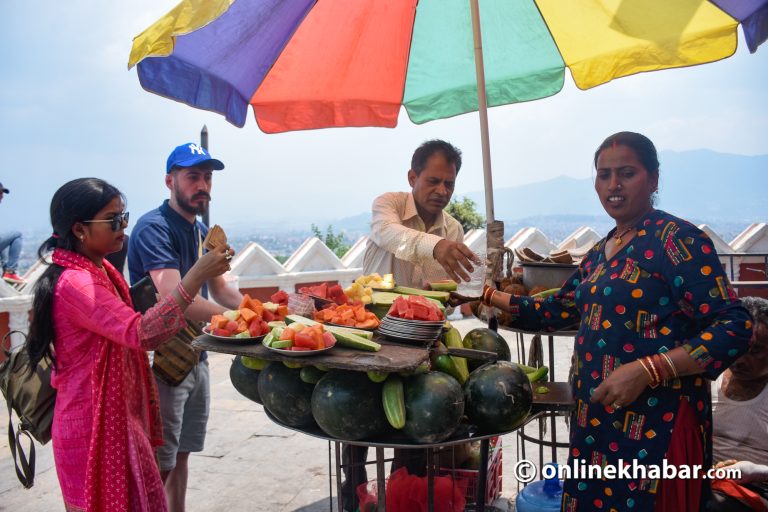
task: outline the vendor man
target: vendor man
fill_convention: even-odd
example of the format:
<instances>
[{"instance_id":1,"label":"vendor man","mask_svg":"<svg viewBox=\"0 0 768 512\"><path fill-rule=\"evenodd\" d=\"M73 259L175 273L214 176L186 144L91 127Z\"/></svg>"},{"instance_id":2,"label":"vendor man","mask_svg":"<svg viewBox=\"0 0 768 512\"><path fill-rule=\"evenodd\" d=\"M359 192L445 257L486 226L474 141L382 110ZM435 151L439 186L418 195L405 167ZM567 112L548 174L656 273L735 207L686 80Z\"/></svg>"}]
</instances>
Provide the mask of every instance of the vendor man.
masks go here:
<instances>
[{"instance_id":1,"label":"vendor man","mask_svg":"<svg viewBox=\"0 0 768 512\"><path fill-rule=\"evenodd\" d=\"M449 277L455 281L470 280L467 271L472 271L471 260L477 261L476 256L463 242L464 234L461 224L444 210L451 200L458 172L461 166L461 152L450 143L440 140L429 140L418 147L413 155L410 168L407 175L412 192L387 192L376 198L373 203L371 229L364 259L364 274L379 273L393 273L396 284L411 287L424 288L427 282Z\"/></svg>"},{"instance_id":2,"label":"vendor man","mask_svg":"<svg viewBox=\"0 0 768 512\"><path fill-rule=\"evenodd\" d=\"M363 273L367 275L375 272L381 274L392 273L397 285L419 288L425 288L428 282L450 278L456 281L469 280L468 271L472 271L472 262L479 263L473 252L463 243L464 233L461 224L444 210L451 200L457 175L462 163L460 150L443 140L430 140L420 145L413 155L407 176L412 192L387 192L376 198L372 208L372 224L363 264ZM367 448L346 446L343 454L346 480L341 488L345 510L353 510L357 502L356 486L367 481L366 468L361 464L367 457ZM411 474L424 472L425 460L412 450L396 450L392 470L405 465Z\"/></svg>"}]
</instances>

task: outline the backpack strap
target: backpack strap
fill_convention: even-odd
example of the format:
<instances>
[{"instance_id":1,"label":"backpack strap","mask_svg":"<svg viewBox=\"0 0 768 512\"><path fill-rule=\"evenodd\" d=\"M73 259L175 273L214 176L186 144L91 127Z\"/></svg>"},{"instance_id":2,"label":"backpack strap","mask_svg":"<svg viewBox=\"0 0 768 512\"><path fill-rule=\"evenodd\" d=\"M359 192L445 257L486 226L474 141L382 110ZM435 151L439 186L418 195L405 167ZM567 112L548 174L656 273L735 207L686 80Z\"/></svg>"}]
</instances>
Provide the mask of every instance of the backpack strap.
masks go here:
<instances>
[{"instance_id":1,"label":"backpack strap","mask_svg":"<svg viewBox=\"0 0 768 512\"><path fill-rule=\"evenodd\" d=\"M12 407L9 393L9 400L7 401L9 418L8 431L8 438L10 450L13 458L16 472L18 479L27 490L34 485L35 465L35 448L33 440L29 433L20 426L18 432L14 432L12 416ZM29 442L29 455L28 458L21 442L21 435L26 436Z\"/></svg>"}]
</instances>

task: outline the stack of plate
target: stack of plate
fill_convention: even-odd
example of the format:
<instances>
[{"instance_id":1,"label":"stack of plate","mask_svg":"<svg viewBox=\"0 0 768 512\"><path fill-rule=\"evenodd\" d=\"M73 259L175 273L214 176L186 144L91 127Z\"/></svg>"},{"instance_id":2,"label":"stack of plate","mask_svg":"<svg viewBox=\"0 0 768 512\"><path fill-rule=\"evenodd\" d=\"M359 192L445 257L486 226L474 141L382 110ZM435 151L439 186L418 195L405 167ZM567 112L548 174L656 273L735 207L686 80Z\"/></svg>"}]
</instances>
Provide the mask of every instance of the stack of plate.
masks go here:
<instances>
[{"instance_id":1,"label":"stack of plate","mask_svg":"<svg viewBox=\"0 0 768 512\"><path fill-rule=\"evenodd\" d=\"M428 345L435 341L440 335L444 325L444 321L431 321L411 320L395 317L387 314L382 320L381 324L377 330L379 333L392 340L411 344Z\"/></svg>"}]
</instances>

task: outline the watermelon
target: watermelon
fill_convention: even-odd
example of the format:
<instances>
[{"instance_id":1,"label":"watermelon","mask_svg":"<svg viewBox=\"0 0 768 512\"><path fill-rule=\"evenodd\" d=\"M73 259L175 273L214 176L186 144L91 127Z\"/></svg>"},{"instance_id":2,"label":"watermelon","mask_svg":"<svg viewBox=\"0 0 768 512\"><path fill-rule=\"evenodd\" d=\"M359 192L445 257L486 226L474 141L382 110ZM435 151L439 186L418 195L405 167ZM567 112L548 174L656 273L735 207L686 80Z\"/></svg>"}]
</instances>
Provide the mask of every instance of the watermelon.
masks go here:
<instances>
[{"instance_id":1,"label":"watermelon","mask_svg":"<svg viewBox=\"0 0 768 512\"><path fill-rule=\"evenodd\" d=\"M260 371L251 369L243 365L241 356L236 356L233 360L230 369L230 380L237 391L247 398L261 405L262 401L258 391L258 380Z\"/></svg>"},{"instance_id":2,"label":"watermelon","mask_svg":"<svg viewBox=\"0 0 768 512\"><path fill-rule=\"evenodd\" d=\"M463 344L465 348L487 351L496 353L499 361L511 361L511 353L508 345L505 339L495 331L487 328L477 328L468 332L463 339ZM483 361L468 359L468 365L470 372L483 364Z\"/></svg>"},{"instance_id":3,"label":"watermelon","mask_svg":"<svg viewBox=\"0 0 768 512\"><path fill-rule=\"evenodd\" d=\"M312 394L312 412L316 422L324 432L333 437L343 440L353 441L372 437L382 433L387 429L388 423L382 407L382 384L371 381L364 372L331 370L318 381Z\"/></svg>"},{"instance_id":4,"label":"watermelon","mask_svg":"<svg viewBox=\"0 0 768 512\"><path fill-rule=\"evenodd\" d=\"M272 362L261 371L258 381L258 392L263 402L264 407L280 422L290 427L304 427L312 425L314 421L312 414L311 401L313 386L302 381L300 375L300 369L290 369L280 362Z\"/></svg>"},{"instance_id":5,"label":"watermelon","mask_svg":"<svg viewBox=\"0 0 768 512\"><path fill-rule=\"evenodd\" d=\"M532 403L532 391L530 382L523 370L513 363L505 361L484 365L471 373L464 390L467 415L472 423L478 426L483 433L493 433L509 431L518 427L526 418L530 411Z\"/></svg>"},{"instance_id":6,"label":"watermelon","mask_svg":"<svg viewBox=\"0 0 768 512\"><path fill-rule=\"evenodd\" d=\"M450 437L458 426L464 412L464 398L461 386L455 378L441 372L431 372L409 376L404 380L406 421L403 431L409 438L418 443L438 443Z\"/></svg>"},{"instance_id":7,"label":"watermelon","mask_svg":"<svg viewBox=\"0 0 768 512\"><path fill-rule=\"evenodd\" d=\"M289 297L285 291L281 290L274 294L270 297L270 301L287 307Z\"/></svg>"}]
</instances>

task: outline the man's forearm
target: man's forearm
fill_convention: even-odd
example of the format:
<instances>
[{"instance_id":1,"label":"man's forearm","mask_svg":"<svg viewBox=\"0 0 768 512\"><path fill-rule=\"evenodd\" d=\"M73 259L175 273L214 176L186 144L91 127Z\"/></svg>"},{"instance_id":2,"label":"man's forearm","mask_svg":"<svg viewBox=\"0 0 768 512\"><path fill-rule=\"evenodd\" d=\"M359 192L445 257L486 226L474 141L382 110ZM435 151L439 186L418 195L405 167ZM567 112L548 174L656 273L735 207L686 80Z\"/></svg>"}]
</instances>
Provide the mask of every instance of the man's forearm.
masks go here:
<instances>
[{"instance_id":1,"label":"man's forearm","mask_svg":"<svg viewBox=\"0 0 768 512\"><path fill-rule=\"evenodd\" d=\"M201 322L209 322L214 314L220 314L227 309L226 308L197 294L193 303L188 306L185 312L185 317L191 320Z\"/></svg>"}]
</instances>

